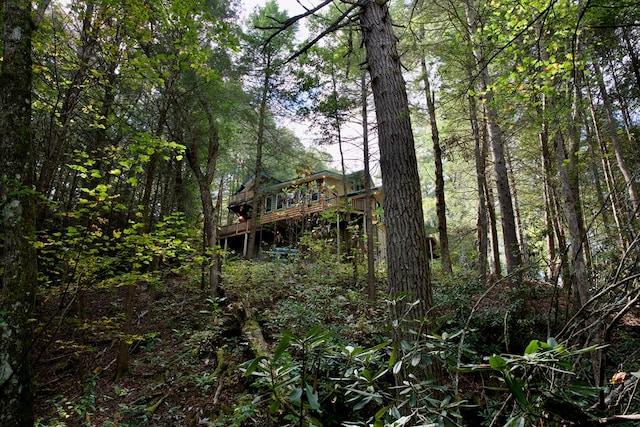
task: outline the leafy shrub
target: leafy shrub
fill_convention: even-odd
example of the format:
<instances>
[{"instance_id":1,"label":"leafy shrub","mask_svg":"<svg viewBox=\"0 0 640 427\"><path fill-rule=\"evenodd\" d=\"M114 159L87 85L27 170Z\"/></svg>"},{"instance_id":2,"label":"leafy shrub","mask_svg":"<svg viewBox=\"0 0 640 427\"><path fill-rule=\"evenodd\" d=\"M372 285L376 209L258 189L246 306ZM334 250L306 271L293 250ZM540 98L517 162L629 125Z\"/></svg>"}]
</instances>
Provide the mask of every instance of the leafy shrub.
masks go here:
<instances>
[{"instance_id":1,"label":"leafy shrub","mask_svg":"<svg viewBox=\"0 0 640 427\"><path fill-rule=\"evenodd\" d=\"M455 354L457 335L424 335L422 340L411 345L404 341L399 348L386 340L370 348L349 345L345 346L336 344L331 334L316 325L303 336L297 336L284 332L271 357L262 356L247 362L243 367L245 374L257 378L253 384L259 392L254 402L267 400L271 414L280 425L342 425L357 426L372 425L378 427L408 423L436 423L440 425L456 425L460 417L459 408L463 402L447 394L447 387L437 384L433 376L425 375L431 366L456 360L445 355ZM403 378L396 386L394 378Z\"/></svg>"},{"instance_id":2,"label":"leafy shrub","mask_svg":"<svg viewBox=\"0 0 640 427\"><path fill-rule=\"evenodd\" d=\"M596 346L579 349L571 349L559 343L553 337L544 342L532 339L522 355L508 354L494 354L486 359L487 363L468 365L460 370L473 371L487 370L498 374L502 387L495 389L507 393L511 398L490 416L493 426L496 419L508 426L543 425L564 425L568 422L595 422L595 417L589 413L589 408L598 398L598 389L587 385L574 374L576 360L585 354L598 350Z\"/></svg>"}]
</instances>

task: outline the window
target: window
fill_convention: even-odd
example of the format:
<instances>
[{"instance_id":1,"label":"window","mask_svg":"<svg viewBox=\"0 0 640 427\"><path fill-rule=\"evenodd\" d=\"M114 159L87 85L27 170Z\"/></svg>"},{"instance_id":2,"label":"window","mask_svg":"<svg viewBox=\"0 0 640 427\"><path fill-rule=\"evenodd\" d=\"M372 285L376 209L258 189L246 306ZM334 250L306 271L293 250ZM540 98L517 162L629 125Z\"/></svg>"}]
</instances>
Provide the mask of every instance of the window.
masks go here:
<instances>
[{"instance_id":1,"label":"window","mask_svg":"<svg viewBox=\"0 0 640 427\"><path fill-rule=\"evenodd\" d=\"M297 192L293 191L294 192L291 192L286 195L287 199L287 208L289 208L295 206L297 202Z\"/></svg>"},{"instance_id":2,"label":"window","mask_svg":"<svg viewBox=\"0 0 640 427\"><path fill-rule=\"evenodd\" d=\"M270 196L265 199L265 203L264 212L267 213L268 213L272 212L273 208L273 198Z\"/></svg>"},{"instance_id":3,"label":"window","mask_svg":"<svg viewBox=\"0 0 640 427\"><path fill-rule=\"evenodd\" d=\"M279 210L283 209L284 205L284 195L280 194L276 195L276 209Z\"/></svg>"},{"instance_id":4,"label":"window","mask_svg":"<svg viewBox=\"0 0 640 427\"><path fill-rule=\"evenodd\" d=\"M308 201L311 203L311 202L315 202L320 200L320 191L321 183L317 181L315 181L309 187Z\"/></svg>"}]
</instances>

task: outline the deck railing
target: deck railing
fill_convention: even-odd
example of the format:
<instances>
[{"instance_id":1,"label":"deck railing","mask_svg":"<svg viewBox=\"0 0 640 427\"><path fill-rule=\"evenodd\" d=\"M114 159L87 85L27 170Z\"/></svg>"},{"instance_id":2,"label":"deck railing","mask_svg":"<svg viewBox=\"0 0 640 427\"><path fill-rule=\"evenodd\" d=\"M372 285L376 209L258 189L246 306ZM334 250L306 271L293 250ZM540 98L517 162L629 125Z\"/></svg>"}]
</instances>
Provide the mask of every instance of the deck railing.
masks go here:
<instances>
[{"instance_id":1,"label":"deck railing","mask_svg":"<svg viewBox=\"0 0 640 427\"><path fill-rule=\"evenodd\" d=\"M229 199L229 205L234 205L243 203L252 200L254 196L254 191L245 191L247 192L242 192L238 194L231 195Z\"/></svg>"},{"instance_id":2,"label":"deck railing","mask_svg":"<svg viewBox=\"0 0 640 427\"><path fill-rule=\"evenodd\" d=\"M307 215L324 211L336 205L339 199L338 197L332 197L330 198L322 198L316 201L298 203L291 206L280 209L275 209L270 212L262 212L260 219L260 224L266 224L278 221L301 217ZM244 234L250 232L254 220L250 219L242 222L222 226L219 230L218 234L220 238L225 238ZM354 212L364 213L365 197L358 197L349 199L350 209ZM244 200L250 200L252 196L252 192L245 193L233 196L230 202L235 203L240 203Z\"/></svg>"},{"instance_id":3,"label":"deck railing","mask_svg":"<svg viewBox=\"0 0 640 427\"><path fill-rule=\"evenodd\" d=\"M251 229L253 222L251 219L246 221L227 225L221 227L218 231L218 236L221 238L225 238L243 234L248 233Z\"/></svg>"}]
</instances>

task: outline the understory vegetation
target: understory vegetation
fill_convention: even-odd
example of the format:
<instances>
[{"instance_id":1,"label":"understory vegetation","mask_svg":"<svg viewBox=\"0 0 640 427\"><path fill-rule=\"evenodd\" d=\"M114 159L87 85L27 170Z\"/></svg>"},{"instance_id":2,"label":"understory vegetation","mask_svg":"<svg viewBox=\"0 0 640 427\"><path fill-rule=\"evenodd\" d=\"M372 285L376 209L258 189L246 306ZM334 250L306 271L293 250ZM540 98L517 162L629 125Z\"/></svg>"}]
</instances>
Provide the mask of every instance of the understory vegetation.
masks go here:
<instances>
[{"instance_id":1,"label":"understory vegetation","mask_svg":"<svg viewBox=\"0 0 640 427\"><path fill-rule=\"evenodd\" d=\"M579 318L563 288L530 279L516 293L503 279L484 285L462 271L444 277L435 260L434 305L429 321L395 324L388 319L388 304L400 304L410 310L412 302L402 295L388 301L383 270L378 272L378 303L368 303L363 266L336 262L334 255L312 252L286 262L225 261L222 277L223 296L212 300L201 288L201 263L187 250L180 250L155 273L128 272L118 277L115 267L95 257L66 289L59 287L41 290L38 322L41 335L36 347L37 426L385 426L598 425L599 420L640 410L637 394L639 328L631 312L602 346L583 347L585 332L566 333ZM118 381L113 380L118 340L123 338L124 275L136 286L133 329L126 339L130 344L130 372ZM595 360L605 360L606 381L599 386L593 381ZM399 334L413 338L395 345L390 338ZM80 282L93 284L73 289ZM181 248L189 248L187 237Z\"/></svg>"}]
</instances>

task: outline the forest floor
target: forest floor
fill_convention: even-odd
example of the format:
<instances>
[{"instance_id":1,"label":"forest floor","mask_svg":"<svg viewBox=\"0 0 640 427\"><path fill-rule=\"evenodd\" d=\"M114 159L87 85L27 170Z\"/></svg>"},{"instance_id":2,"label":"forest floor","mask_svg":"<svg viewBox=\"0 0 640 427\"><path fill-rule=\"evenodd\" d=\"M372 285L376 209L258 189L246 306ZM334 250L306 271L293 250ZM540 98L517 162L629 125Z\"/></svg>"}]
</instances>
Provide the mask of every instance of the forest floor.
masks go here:
<instances>
[{"instance_id":1,"label":"forest floor","mask_svg":"<svg viewBox=\"0 0 640 427\"><path fill-rule=\"evenodd\" d=\"M248 341L242 330L243 315L239 306L246 296L238 294L238 288L227 292L224 301L212 301L187 276L170 275L153 291L139 285L136 299L134 331L130 349L130 373L116 382L115 367L122 316L125 288L94 289L83 294L83 307L60 317L59 299L53 298L39 306L40 321L46 324L34 350L34 362L36 389L36 418L39 426L224 426L224 419L239 419L243 407L251 413L252 421L237 425L271 426L267 408L249 410L254 393L239 366L254 357ZM324 313L320 321L326 325L350 330L353 339L375 342L373 325L382 317L380 311L363 309L354 299L356 295L347 291L350 285L337 283L327 298L342 301L341 313ZM504 289L497 287L476 308L478 317L493 318L502 309ZM543 291L532 292L531 309L540 313L549 313L550 290ZM487 379L470 376L461 381L475 399L482 399ZM258 308L264 318L274 314L276 299L284 300L295 297L286 291ZM493 327L483 331L485 351L491 349L492 334L501 334L502 319L495 317ZM275 323L262 323L268 344L273 346L277 338ZM639 323L637 318L629 318L634 334L638 334Z\"/></svg>"},{"instance_id":2,"label":"forest floor","mask_svg":"<svg viewBox=\"0 0 640 427\"><path fill-rule=\"evenodd\" d=\"M130 372L116 382L115 369L125 288L86 292L84 316L53 317L57 307L42 310L58 321L47 328L35 351L36 415L42 425L93 426L182 426L204 425L211 418L237 404L244 388L244 378L236 366L253 357L240 332L238 321L230 310L217 310L205 294L183 277L170 277L155 293L139 287L136 300L134 328L129 360ZM225 375L214 374L220 362Z\"/></svg>"}]
</instances>

